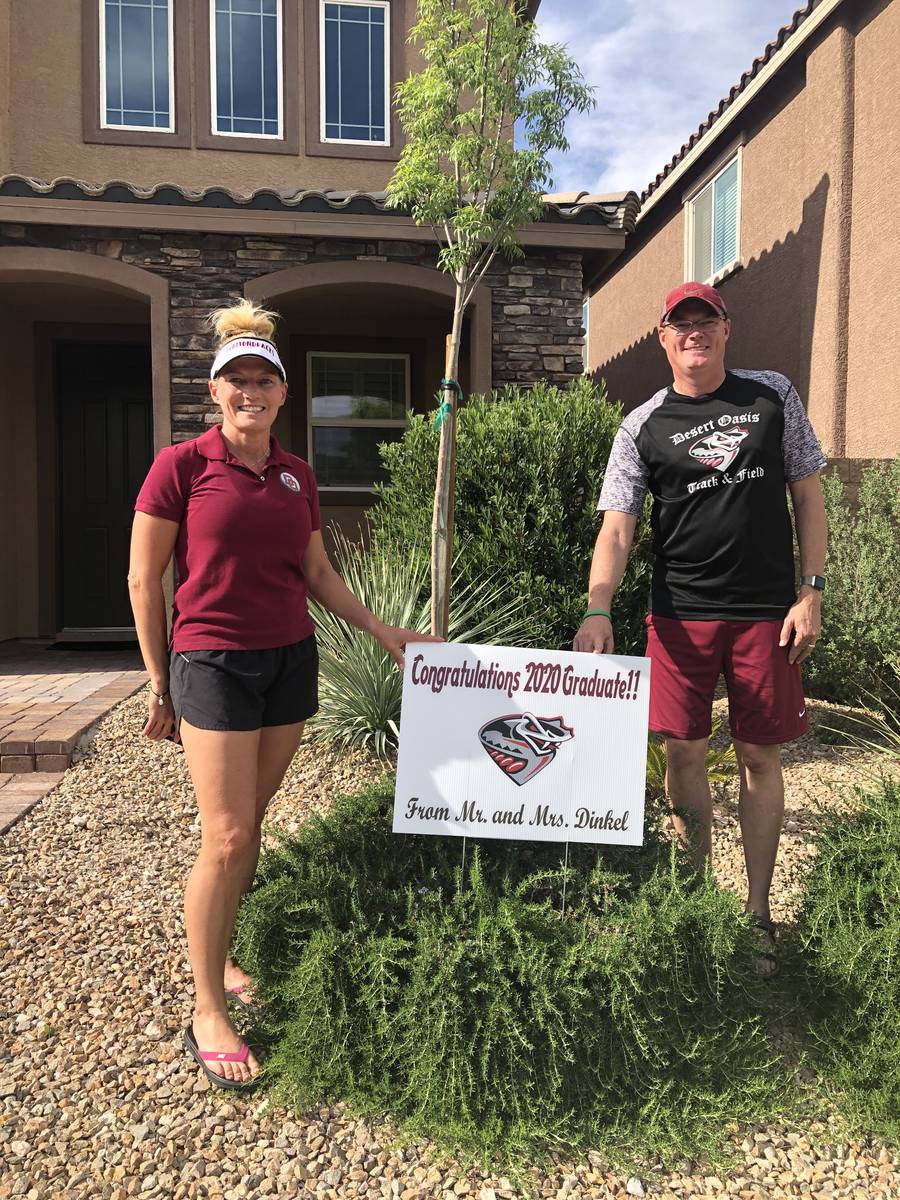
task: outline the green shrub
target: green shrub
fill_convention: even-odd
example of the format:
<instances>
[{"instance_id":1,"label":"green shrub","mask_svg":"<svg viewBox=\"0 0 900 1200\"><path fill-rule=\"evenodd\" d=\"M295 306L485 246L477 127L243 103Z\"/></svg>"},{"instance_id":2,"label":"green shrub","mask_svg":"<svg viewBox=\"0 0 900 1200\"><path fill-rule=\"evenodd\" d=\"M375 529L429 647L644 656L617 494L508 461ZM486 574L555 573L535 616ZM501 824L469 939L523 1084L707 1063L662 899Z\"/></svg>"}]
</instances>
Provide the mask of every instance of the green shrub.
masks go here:
<instances>
[{"instance_id":1,"label":"green shrub","mask_svg":"<svg viewBox=\"0 0 900 1200\"><path fill-rule=\"evenodd\" d=\"M312 599L309 607L316 624L320 660L319 681L320 710L309 730L313 736L345 746L367 747L382 756L397 742L403 677L390 655L369 635L342 620ZM416 547L402 557L382 543L369 549L351 542L339 531L334 531L336 567L355 596L386 623L423 632L430 631L430 603L428 597L429 564L424 552ZM484 578L455 587L448 638L513 646L524 644L530 630L517 599L494 581Z\"/></svg>"},{"instance_id":2,"label":"green shrub","mask_svg":"<svg viewBox=\"0 0 900 1200\"><path fill-rule=\"evenodd\" d=\"M803 667L809 693L840 703L867 703L868 695L885 696L884 683L891 680L885 664L897 656L900 639L900 458L888 464L873 464L863 472L857 511L853 511L838 476L832 474L823 480L829 527L829 543L826 571L828 583L823 602L823 631L815 650Z\"/></svg>"},{"instance_id":3,"label":"green shrub","mask_svg":"<svg viewBox=\"0 0 900 1200\"><path fill-rule=\"evenodd\" d=\"M565 390L542 383L527 391L508 386L486 398L471 398L459 414L455 512L457 569L464 582L497 575L517 598L532 627L528 646L567 649L583 616L592 551L598 527L596 504L621 409L607 402L605 387L581 378ZM381 448L390 475L371 514L375 542L390 546L417 546L429 553L438 438L430 417L414 417L402 441ZM643 652L643 621L649 587L649 534L646 520L640 523L628 569L615 599L617 646L620 653Z\"/></svg>"},{"instance_id":4,"label":"green shrub","mask_svg":"<svg viewBox=\"0 0 900 1200\"><path fill-rule=\"evenodd\" d=\"M737 898L682 865L677 847L660 834L661 810L652 805L643 848L571 846L565 918L560 913L563 853L561 845L470 841L464 879L459 840L391 834L392 779L382 787L339 802L326 817L312 819L262 860L255 888L241 910L235 952L261 985L273 1049L264 1068L279 1097L304 1110L340 1098L362 1113L389 1113L408 1130L487 1162L520 1163L547 1147L622 1146L666 1160L715 1149L727 1121L760 1118L772 1100L778 1076L756 1002L761 985L754 972L754 944Z\"/></svg>"},{"instance_id":5,"label":"green shrub","mask_svg":"<svg viewBox=\"0 0 900 1200\"><path fill-rule=\"evenodd\" d=\"M837 1101L851 1121L867 1130L896 1141L900 1136L900 783L886 780L870 792L859 794L860 812L834 819L821 838L800 924L812 1015L810 1030L821 1071L837 1090Z\"/></svg>"}]
</instances>

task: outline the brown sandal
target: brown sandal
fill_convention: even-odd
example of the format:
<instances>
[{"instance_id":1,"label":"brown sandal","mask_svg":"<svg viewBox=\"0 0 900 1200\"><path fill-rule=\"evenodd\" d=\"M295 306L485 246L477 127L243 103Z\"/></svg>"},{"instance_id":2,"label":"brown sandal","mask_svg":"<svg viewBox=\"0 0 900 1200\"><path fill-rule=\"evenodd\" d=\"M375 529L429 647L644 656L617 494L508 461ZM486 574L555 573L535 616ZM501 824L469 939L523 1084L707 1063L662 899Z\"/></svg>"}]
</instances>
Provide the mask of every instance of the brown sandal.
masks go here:
<instances>
[{"instance_id":1,"label":"brown sandal","mask_svg":"<svg viewBox=\"0 0 900 1200\"><path fill-rule=\"evenodd\" d=\"M752 917L751 928L757 932L757 959L756 972L761 978L772 979L777 975L779 967L776 951L777 937L777 926L771 919L767 919L755 914L748 914Z\"/></svg>"}]
</instances>

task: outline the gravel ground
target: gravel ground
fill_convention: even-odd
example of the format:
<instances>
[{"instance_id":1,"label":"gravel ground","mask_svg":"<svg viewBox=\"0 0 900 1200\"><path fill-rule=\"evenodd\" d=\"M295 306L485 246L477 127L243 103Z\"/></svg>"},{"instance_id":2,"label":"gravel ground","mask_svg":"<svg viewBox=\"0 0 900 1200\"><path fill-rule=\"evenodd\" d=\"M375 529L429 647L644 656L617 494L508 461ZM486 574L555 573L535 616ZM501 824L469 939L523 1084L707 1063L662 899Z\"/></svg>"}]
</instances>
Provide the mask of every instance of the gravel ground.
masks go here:
<instances>
[{"instance_id":1,"label":"gravel ground","mask_svg":"<svg viewBox=\"0 0 900 1200\"><path fill-rule=\"evenodd\" d=\"M156 748L139 737L144 700L138 695L112 712L57 789L0 841L4 885L1 944L6 1012L0 1071L0 1195L40 1200L295 1196L504 1200L521 1194L508 1180L436 1163L425 1144L401 1143L388 1127L373 1129L336 1107L305 1116L271 1108L263 1097L236 1099L213 1090L180 1048L180 1029L191 1013L191 988L180 913L181 885L195 849L198 830L182 755L169 744ZM881 1145L841 1142L837 1126L826 1117L804 1131L768 1128L734 1134L737 1163L730 1176L718 1177L686 1163L682 1172L628 1179L611 1173L599 1154L534 1173L534 1191L545 1197L714 1196L900 1198L900 1158ZM774 890L775 918L790 920L798 887L810 865L820 809L840 803L833 791L875 769L871 757L819 745L807 737L785 752L789 808ZM381 770L363 755L332 755L304 746L272 808L272 821L287 828ZM729 785L716 805L717 873L724 885L743 890L743 871L733 790ZM827 717L826 706L811 704L814 718Z\"/></svg>"}]
</instances>

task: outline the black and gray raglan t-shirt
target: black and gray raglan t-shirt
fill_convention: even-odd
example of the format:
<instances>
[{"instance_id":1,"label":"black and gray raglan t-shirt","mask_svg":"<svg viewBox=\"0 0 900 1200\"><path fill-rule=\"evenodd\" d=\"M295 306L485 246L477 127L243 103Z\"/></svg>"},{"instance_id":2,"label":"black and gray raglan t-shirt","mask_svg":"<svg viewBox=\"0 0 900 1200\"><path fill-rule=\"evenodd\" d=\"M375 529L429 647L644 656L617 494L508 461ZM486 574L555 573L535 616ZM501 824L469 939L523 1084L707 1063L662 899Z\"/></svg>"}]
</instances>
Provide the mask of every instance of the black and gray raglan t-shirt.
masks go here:
<instances>
[{"instance_id":1,"label":"black and gray raglan t-shirt","mask_svg":"<svg viewBox=\"0 0 900 1200\"><path fill-rule=\"evenodd\" d=\"M685 397L670 387L659 392L624 419L614 441L597 508L639 515L648 489L653 498L651 521L655 556L651 592L651 612L683 619L782 619L795 598L792 528L785 485L819 471L827 463L794 387L786 377L774 372L730 370L716 392L700 397Z\"/></svg>"}]
</instances>

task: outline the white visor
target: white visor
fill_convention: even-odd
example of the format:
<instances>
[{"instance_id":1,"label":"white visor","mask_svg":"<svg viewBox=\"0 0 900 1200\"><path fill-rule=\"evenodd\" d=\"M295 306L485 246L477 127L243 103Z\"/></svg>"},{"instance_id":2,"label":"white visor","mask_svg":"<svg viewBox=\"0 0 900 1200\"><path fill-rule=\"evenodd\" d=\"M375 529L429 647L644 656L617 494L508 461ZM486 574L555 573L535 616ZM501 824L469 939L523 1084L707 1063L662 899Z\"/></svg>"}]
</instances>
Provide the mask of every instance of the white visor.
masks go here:
<instances>
[{"instance_id":1,"label":"white visor","mask_svg":"<svg viewBox=\"0 0 900 1200\"><path fill-rule=\"evenodd\" d=\"M230 361L238 357L247 356L261 357L274 365L281 376L282 380L286 380L286 373L275 346L266 340L249 337L239 337L228 342L220 349L215 358L210 371L210 378L214 379Z\"/></svg>"}]
</instances>

